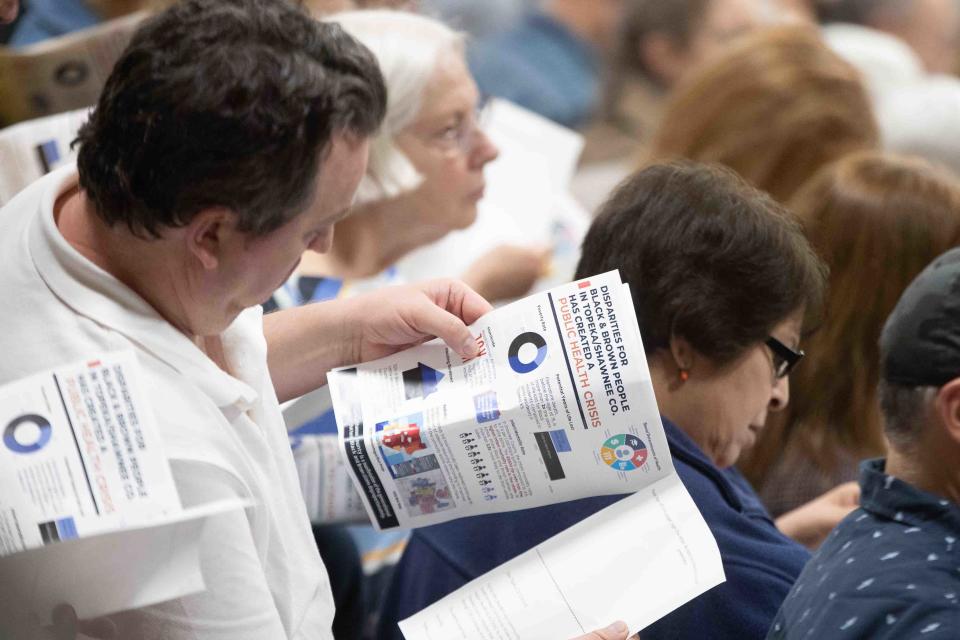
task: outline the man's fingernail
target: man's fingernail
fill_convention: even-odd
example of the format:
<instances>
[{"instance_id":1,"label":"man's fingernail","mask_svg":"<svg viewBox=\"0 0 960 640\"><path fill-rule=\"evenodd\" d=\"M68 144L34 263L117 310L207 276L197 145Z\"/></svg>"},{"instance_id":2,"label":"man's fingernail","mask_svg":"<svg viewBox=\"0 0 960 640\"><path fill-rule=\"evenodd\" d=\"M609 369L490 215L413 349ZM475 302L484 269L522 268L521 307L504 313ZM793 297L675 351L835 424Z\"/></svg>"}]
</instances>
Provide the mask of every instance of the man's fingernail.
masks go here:
<instances>
[{"instance_id":1,"label":"man's fingernail","mask_svg":"<svg viewBox=\"0 0 960 640\"><path fill-rule=\"evenodd\" d=\"M621 634L626 633L628 629L626 624L621 621L617 621L606 628L605 632Z\"/></svg>"},{"instance_id":2,"label":"man's fingernail","mask_svg":"<svg viewBox=\"0 0 960 640\"><path fill-rule=\"evenodd\" d=\"M468 337L464 342L462 346L461 353L466 356L471 357L475 356L477 352L477 347L475 339L472 337Z\"/></svg>"}]
</instances>

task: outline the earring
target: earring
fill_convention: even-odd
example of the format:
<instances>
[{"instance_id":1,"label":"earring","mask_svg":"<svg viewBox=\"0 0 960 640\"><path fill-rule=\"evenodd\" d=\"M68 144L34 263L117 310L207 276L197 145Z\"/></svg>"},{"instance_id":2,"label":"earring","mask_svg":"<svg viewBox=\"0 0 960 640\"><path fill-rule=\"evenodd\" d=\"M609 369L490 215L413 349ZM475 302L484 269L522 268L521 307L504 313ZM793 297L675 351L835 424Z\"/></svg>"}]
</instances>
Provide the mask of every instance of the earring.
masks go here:
<instances>
[{"instance_id":1,"label":"earring","mask_svg":"<svg viewBox=\"0 0 960 640\"><path fill-rule=\"evenodd\" d=\"M680 369L679 370L679 378L681 382L685 382L688 381L689 377L689 371L686 369L682 368Z\"/></svg>"}]
</instances>

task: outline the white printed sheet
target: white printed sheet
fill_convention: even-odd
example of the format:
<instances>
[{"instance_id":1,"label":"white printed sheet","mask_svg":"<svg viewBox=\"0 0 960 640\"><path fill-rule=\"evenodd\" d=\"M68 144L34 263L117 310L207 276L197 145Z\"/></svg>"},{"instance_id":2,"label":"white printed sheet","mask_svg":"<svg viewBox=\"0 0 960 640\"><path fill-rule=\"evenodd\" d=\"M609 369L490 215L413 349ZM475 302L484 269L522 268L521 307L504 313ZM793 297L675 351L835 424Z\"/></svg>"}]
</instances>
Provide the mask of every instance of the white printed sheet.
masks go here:
<instances>
[{"instance_id":1,"label":"white printed sheet","mask_svg":"<svg viewBox=\"0 0 960 640\"><path fill-rule=\"evenodd\" d=\"M238 501L217 502L183 511L152 413L140 381L135 354L120 351L38 374L0 387L0 595L0 632L48 622L54 605L71 604L81 619L152 604L204 589L198 549L205 518L244 505Z\"/></svg>"},{"instance_id":2,"label":"white printed sheet","mask_svg":"<svg viewBox=\"0 0 960 640\"><path fill-rule=\"evenodd\" d=\"M438 340L387 358L330 373L330 387L348 465L373 523L382 528L424 526L463 516L533 507L596 495L632 493L672 473L672 464L657 407L629 293L615 271L534 295L491 312L473 326L482 354L467 363Z\"/></svg>"},{"instance_id":3,"label":"white printed sheet","mask_svg":"<svg viewBox=\"0 0 960 640\"><path fill-rule=\"evenodd\" d=\"M725 579L716 542L678 476L673 474L610 506L473 581L399 624L406 640L566 640L603 627L616 620L624 620L633 634Z\"/></svg>"},{"instance_id":4,"label":"white printed sheet","mask_svg":"<svg viewBox=\"0 0 960 640\"><path fill-rule=\"evenodd\" d=\"M134 373L135 359L132 353L121 353L26 378L0 390L0 426L4 427L0 456L0 486L21 490L5 490L0 496L0 556L54 542L87 536L93 533L142 524L158 516L179 513L181 506L166 459L162 453L158 433Z\"/></svg>"}]
</instances>

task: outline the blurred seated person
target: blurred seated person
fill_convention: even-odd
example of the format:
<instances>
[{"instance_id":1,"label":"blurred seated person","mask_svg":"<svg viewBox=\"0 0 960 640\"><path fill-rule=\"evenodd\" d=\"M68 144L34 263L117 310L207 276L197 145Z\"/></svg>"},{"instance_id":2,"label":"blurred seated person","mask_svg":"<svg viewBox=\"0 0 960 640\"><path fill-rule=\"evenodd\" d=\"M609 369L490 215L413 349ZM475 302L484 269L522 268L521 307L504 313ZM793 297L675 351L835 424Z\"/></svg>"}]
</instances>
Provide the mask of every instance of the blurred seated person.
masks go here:
<instances>
[{"instance_id":1,"label":"blurred seated person","mask_svg":"<svg viewBox=\"0 0 960 640\"><path fill-rule=\"evenodd\" d=\"M628 3L612 52L597 120L586 132L586 143L581 162L587 167L577 178L574 186L577 195L587 208L593 210L604 200L612 189L630 170L629 164L637 154L637 144L647 144L660 117L664 96L689 70L716 58L732 40L759 25L766 16L766 0L633 0ZM616 166L588 166L613 161Z\"/></svg>"},{"instance_id":2,"label":"blurred seated person","mask_svg":"<svg viewBox=\"0 0 960 640\"><path fill-rule=\"evenodd\" d=\"M0 0L0 23L5 24L11 23L17 18L19 11L19 0Z\"/></svg>"},{"instance_id":3,"label":"blurred seated person","mask_svg":"<svg viewBox=\"0 0 960 640\"><path fill-rule=\"evenodd\" d=\"M598 103L603 59L615 38L627 0L546 0L534 9L513 29L472 43L469 49L470 68L483 94L504 98L570 128L577 128L585 125L594 113Z\"/></svg>"},{"instance_id":4,"label":"blurred seated person","mask_svg":"<svg viewBox=\"0 0 960 640\"><path fill-rule=\"evenodd\" d=\"M170 0L30 0L25 2L22 14L7 45L14 47L20 47L57 37L94 26L104 21L119 17L139 10L157 8L170 3Z\"/></svg>"},{"instance_id":5,"label":"blurred seated person","mask_svg":"<svg viewBox=\"0 0 960 640\"><path fill-rule=\"evenodd\" d=\"M960 53L960 7L954 0L822 0L818 5L818 15L824 25L824 35L829 45L861 71L871 92L885 147L893 151L916 154L948 165L955 171L960 172L960 149L955 142L960 136L960 79L952 75Z\"/></svg>"},{"instance_id":6,"label":"blurred seated person","mask_svg":"<svg viewBox=\"0 0 960 640\"><path fill-rule=\"evenodd\" d=\"M815 28L803 26L779 26L752 33L734 43L721 57L693 71L678 85L668 103L646 158L649 163L681 158L701 162L716 162L731 168L755 186L784 204L816 171L851 152L876 148L880 140L868 95L856 70L824 45Z\"/></svg>"},{"instance_id":7,"label":"blurred seated person","mask_svg":"<svg viewBox=\"0 0 960 640\"><path fill-rule=\"evenodd\" d=\"M171 4L177 0L28 0L24 5L23 13L6 45L14 47L21 47L64 35L97 25L102 22L140 10L159 10ZM315 16L360 7L389 5L398 8L414 8L417 3L413 0L303 0L302 4ZM12 0L0 0L9 4Z\"/></svg>"},{"instance_id":8,"label":"blurred seated person","mask_svg":"<svg viewBox=\"0 0 960 640\"><path fill-rule=\"evenodd\" d=\"M7 44L12 47L20 47L94 26L102 21L102 17L95 12L92 7L82 0L29 0Z\"/></svg>"},{"instance_id":9,"label":"blurred seated person","mask_svg":"<svg viewBox=\"0 0 960 640\"><path fill-rule=\"evenodd\" d=\"M336 14L330 17L374 52L388 86L388 104L385 122L372 142L369 162L351 215L338 223L329 253L306 252L295 276L273 298L277 308L341 296L349 289L375 288L397 281L394 262L415 249L438 240L452 230L467 228L477 217L477 204L484 194L484 167L497 157L498 151L479 127L478 92L464 60L462 36L435 20L411 13L385 10L369 10ZM515 297L525 294L545 268L546 257L541 251L505 245L480 258L462 277L483 296L493 300Z\"/></svg>"},{"instance_id":10,"label":"blurred seated person","mask_svg":"<svg viewBox=\"0 0 960 640\"><path fill-rule=\"evenodd\" d=\"M6 46L17 26L17 21L20 16L20 5L19 0L0 0L0 46Z\"/></svg>"},{"instance_id":11,"label":"blurred seated person","mask_svg":"<svg viewBox=\"0 0 960 640\"><path fill-rule=\"evenodd\" d=\"M885 52L891 62L904 54L904 46L922 70L932 74L944 74L953 72L960 49L960 11L955 0L818 0L817 5L818 20L825 25L825 32L831 44L836 33L838 46L845 42L861 45L851 51L851 61L857 63L856 53L872 54L876 63L883 63L881 56ZM897 77L882 78L883 68L865 67L866 71L878 71L877 75L867 73L871 81L898 81ZM869 48L871 40L879 46L875 49ZM914 66L904 63L904 69ZM864 64L870 59L864 58Z\"/></svg>"},{"instance_id":12,"label":"blurred seated person","mask_svg":"<svg viewBox=\"0 0 960 640\"><path fill-rule=\"evenodd\" d=\"M825 287L825 270L791 215L773 200L722 168L683 163L652 166L624 180L603 208L586 237L576 278L583 278L617 268L632 293L659 409L677 472L717 540L727 581L674 611L639 633L644 640L702 638L707 624L711 639L762 639L787 592L809 557L807 550L779 530L734 464L763 428L768 412L782 411L789 401L788 375L800 359L799 342L808 316L816 316ZM466 518L414 531L394 576L377 638L401 638L396 623L477 577L624 497L603 496L520 511ZM850 497L833 493L803 508L808 525L821 529L818 512Z\"/></svg>"},{"instance_id":13,"label":"blurred seated person","mask_svg":"<svg viewBox=\"0 0 960 640\"><path fill-rule=\"evenodd\" d=\"M874 152L853 154L822 170L789 201L790 208L798 217L810 242L831 270L823 326L808 340L804 365L792 378L794 400L785 411L772 419L741 467L775 517L839 484L857 479L859 460L885 455L886 447L876 389L880 379L879 339L883 325L907 285L937 256L960 243L960 181L950 172L922 160Z\"/></svg>"},{"instance_id":14,"label":"blurred seated person","mask_svg":"<svg viewBox=\"0 0 960 640\"><path fill-rule=\"evenodd\" d=\"M715 58L730 41L758 26L764 15L765 0L678 0L666 3L655 0L637 0L631 4L626 14L620 44L620 62L652 85L662 90L670 89L692 68Z\"/></svg>"},{"instance_id":15,"label":"blurred seated person","mask_svg":"<svg viewBox=\"0 0 960 640\"><path fill-rule=\"evenodd\" d=\"M889 448L886 459L867 460L861 465L861 507L844 519L805 568L777 616L768 637L772 639L829 638L869 638L873 640L899 640L905 638L956 639L960 625L960 574L957 570L957 542L960 538L960 326L960 250L954 248L925 269L904 292L884 327L880 345L882 366L880 401Z\"/></svg>"},{"instance_id":16,"label":"blurred seated person","mask_svg":"<svg viewBox=\"0 0 960 640\"><path fill-rule=\"evenodd\" d=\"M473 0L422 0L421 9L424 13L434 16L457 29L461 29L473 37L483 37L502 32L512 27L536 4L537 0L487 0L480 2Z\"/></svg>"}]
</instances>

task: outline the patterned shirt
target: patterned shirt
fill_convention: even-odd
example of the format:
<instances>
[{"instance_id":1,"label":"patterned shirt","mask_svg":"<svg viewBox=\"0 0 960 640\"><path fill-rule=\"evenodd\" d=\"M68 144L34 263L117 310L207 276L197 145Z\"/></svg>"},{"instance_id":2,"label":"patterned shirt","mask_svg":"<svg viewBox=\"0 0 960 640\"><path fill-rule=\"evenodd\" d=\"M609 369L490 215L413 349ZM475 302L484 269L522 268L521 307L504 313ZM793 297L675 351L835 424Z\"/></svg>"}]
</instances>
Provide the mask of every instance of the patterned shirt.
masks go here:
<instances>
[{"instance_id":1,"label":"patterned shirt","mask_svg":"<svg viewBox=\"0 0 960 640\"><path fill-rule=\"evenodd\" d=\"M864 461L861 466L861 506L840 523L803 571L774 620L768 639L834 639L861 638L898 640L907 638L940 639L960 637L960 512L957 504L918 489L885 473L884 459Z\"/></svg>"}]
</instances>

